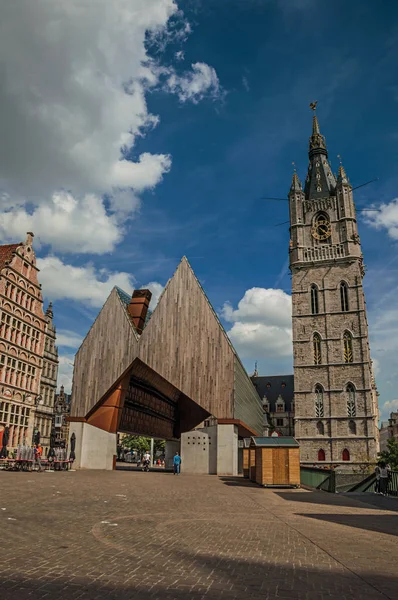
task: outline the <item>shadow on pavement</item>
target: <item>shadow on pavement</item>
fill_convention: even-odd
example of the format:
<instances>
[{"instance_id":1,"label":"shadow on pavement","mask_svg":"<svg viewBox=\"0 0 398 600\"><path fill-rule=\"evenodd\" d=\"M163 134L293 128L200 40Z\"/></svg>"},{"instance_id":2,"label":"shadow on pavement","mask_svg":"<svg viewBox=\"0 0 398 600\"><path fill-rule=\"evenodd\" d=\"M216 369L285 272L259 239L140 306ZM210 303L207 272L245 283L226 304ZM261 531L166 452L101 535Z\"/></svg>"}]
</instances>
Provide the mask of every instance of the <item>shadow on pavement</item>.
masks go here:
<instances>
[{"instance_id":1,"label":"shadow on pavement","mask_svg":"<svg viewBox=\"0 0 398 600\"><path fill-rule=\"evenodd\" d=\"M308 513L294 513L298 516L315 519L370 531L374 531L379 533L388 534L394 536L398 536L398 520L395 515L375 514L336 514L324 513L320 514ZM398 596L398 588L397 590L397 598Z\"/></svg>"},{"instance_id":2,"label":"shadow on pavement","mask_svg":"<svg viewBox=\"0 0 398 600\"><path fill-rule=\"evenodd\" d=\"M280 498L287 501L308 504L314 504L336 506L356 507L360 503L371 509L398 511L398 501L394 498L385 497L370 493L357 494L353 493L337 494L317 490L312 491L306 490L305 494L301 490L288 490L284 491L275 491Z\"/></svg>"},{"instance_id":3,"label":"shadow on pavement","mask_svg":"<svg viewBox=\"0 0 398 600\"><path fill-rule=\"evenodd\" d=\"M318 600L322 598L329 600L356 600L361 597L370 600L395 599L398 588L398 577L362 571L358 574L343 568L332 559L324 558L325 563L312 566L292 567L287 560L261 557L256 560L238 559L234 557L196 554L171 551L172 566L163 570L151 563L141 565L139 572L135 569L128 570L122 556L119 560L120 570L114 569L118 562L117 554L100 578L80 577L71 572L70 577L52 572L46 576L39 572L36 577L12 573L8 578L0 577L1 600L70 600L74 599L85 600L221 600L239 600L243 599L260 600L288 599L293 600ZM190 565L184 569L180 565Z\"/></svg>"},{"instance_id":4,"label":"shadow on pavement","mask_svg":"<svg viewBox=\"0 0 398 600\"><path fill-rule=\"evenodd\" d=\"M220 476L219 479L221 481L226 485L231 486L255 487L259 488L259 486L255 483L245 478L239 476L233 477L235 476Z\"/></svg>"}]
</instances>

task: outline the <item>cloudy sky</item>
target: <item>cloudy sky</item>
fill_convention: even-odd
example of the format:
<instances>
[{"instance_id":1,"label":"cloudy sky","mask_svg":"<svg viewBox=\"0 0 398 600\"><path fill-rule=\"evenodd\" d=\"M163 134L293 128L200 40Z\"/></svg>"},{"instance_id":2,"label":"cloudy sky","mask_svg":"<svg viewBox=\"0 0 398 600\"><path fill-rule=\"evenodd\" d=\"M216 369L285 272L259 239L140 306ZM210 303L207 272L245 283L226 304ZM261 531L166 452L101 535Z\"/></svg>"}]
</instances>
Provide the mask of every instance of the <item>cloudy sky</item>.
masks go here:
<instances>
[{"instance_id":1,"label":"cloudy sky","mask_svg":"<svg viewBox=\"0 0 398 600\"><path fill-rule=\"evenodd\" d=\"M372 353L375 360L383 420L398 403L398 253L398 117L398 26L398 5L387 0L378 3L340 0L328 4L309 0L55 0L14 0L0 6L0 121L1 125L0 166L0 242L24 240L26 231L33 230L45 301L53 300L60 355L60 382L70 389L74 354L114 284L130 292L136 287L150 286L156 299L184 253L188 258L250 373L257 359L261 375L292 373L290 278L287 263L289 236L285 203L263 201L262 196L285 197L290 184L293 160L304 179L311 122L309 102L316 99L321 128L326 137L332 165L336 170L339 153L354 186L379 176L378 182L357 190L357 207L377 206L381 212L361 214L359 226L367 270L365 281Z\"/></svg>"}]
</instances>

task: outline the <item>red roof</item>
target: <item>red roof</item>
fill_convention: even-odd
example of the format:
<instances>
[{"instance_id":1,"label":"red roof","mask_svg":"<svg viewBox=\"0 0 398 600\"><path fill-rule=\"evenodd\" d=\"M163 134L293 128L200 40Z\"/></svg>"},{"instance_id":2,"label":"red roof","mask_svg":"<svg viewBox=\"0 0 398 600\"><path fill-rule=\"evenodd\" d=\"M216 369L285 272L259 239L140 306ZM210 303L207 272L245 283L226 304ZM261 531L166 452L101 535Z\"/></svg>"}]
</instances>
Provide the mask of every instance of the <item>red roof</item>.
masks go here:
<instances>
[{"instance_id":1,"label":"red roof","mask_svg":"<svg viewBox=\"0 0 398 600\"><path fill-rule=\"evenodd\" d=\"M18 244L0 245L0 270L2 270L6 265L6 261L11 261L13 253L15 252L18 247L22 245L22 243L16 243Z\"/></svg>"}]
</instances>

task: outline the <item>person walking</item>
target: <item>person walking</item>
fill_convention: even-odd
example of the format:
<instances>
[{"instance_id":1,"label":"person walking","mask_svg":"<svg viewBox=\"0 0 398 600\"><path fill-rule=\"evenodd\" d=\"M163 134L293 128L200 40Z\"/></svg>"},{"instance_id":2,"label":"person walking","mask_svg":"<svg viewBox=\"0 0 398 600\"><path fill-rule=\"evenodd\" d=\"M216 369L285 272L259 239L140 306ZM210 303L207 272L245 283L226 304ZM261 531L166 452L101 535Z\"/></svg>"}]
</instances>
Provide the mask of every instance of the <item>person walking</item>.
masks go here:
<instances>
[{"instance_id":1,"label":"person walking","mask_svg":"<svg viewBox=\"0 0 398 600\"><path fill-rule=\"evenodd\" d=\"M375 492L376 494L380 494L380 471L381 471L379 462L376 466L375 469L375 474L376 478L375 487Z\"/></svg>"},{"instance_id":2,"label":"person walking","mask_svg":"<svg viewBox=\"0 0 398 600\"><path fill-rule=\"evenodd\" d=\"M173 459L174 473L175 474L179 475L180 474L181 458L178 452L177 451Z\"/></svg>"},{"instance_id":3,"label":"person walking","mask_svg":"<svg viewBox=\"0 0 398 600\"><path fill-rule=\"evenodd\" d=\"M38 445L37 443L36 454L36 461L38 465L39 469L38 469L40 473L42 470L41 459L43 450L40 443Z\"/></svg>"},{"instance_id":4,"label":"person walking","mask_svg":"<svg viewBox=\"0 0 398 600\"><path fill-rule=\"evenodd\" d=\"M385 463L381 463L380 466L380 492L383 496L387 494L388 484L388 477L389 473L387 467Z\"/></svg>"}]
</instances>

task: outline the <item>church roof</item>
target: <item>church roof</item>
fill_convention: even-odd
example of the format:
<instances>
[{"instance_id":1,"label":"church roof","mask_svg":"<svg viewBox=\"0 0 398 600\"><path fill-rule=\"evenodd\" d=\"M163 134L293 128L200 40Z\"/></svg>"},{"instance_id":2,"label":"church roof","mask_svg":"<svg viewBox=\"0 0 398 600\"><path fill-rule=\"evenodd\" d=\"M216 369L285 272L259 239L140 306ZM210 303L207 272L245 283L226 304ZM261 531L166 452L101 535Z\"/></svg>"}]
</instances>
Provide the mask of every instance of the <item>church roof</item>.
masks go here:
<instances>
[{"instance_id":1,"label":"church roof","mask_svg":"<svg viewBox=\"0 0 398 600\"><path fill-rule=\"evenodd\" d=\"M22 242L16 244L0 245L0 270L4 268L6 265L6 261L11 261L13 254L16 250L18 247L22 245Z\"/></svg>"},{"instance_id":2,"label":"church roof","mask_svg":"<svg viewBox=\"0 0 398 600\"><path fill-rule=\"evenodd\" d=\"M266 397L269 403L270 412L276 412L276 404L280 395L285 403L285 411L291 411L291 405L294 400L294 375L283 375L281 376L268 376L250 377L262 401Z\"/></svg>"}]
</instances>

